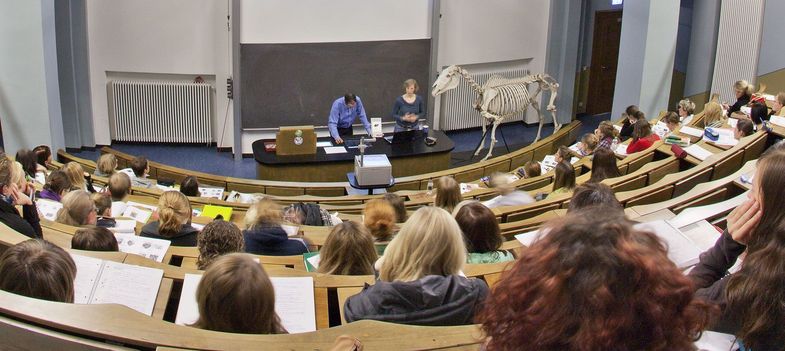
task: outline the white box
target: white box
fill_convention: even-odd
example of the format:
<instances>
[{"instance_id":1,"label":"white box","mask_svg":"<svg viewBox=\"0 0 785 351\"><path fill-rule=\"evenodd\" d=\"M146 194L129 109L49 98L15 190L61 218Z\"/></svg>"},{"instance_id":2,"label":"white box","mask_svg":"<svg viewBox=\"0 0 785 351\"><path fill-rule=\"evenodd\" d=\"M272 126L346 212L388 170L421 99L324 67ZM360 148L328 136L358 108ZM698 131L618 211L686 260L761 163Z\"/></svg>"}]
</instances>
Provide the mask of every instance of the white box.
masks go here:
<instances>
[{"instance_id":1,"label":"white box","mask_svg":"<svg viewBox=\"0 0 785 351\"><path fill-rule=\"evenodd\" d=\"M357 180L357 184L361 186L381 185L385 185L389 184L391 177L391 165L386 155L382 154L376 154L372 155L365 155L361 166L361 156L355 156L355 175Z\"/></svg>"}]
</instances>

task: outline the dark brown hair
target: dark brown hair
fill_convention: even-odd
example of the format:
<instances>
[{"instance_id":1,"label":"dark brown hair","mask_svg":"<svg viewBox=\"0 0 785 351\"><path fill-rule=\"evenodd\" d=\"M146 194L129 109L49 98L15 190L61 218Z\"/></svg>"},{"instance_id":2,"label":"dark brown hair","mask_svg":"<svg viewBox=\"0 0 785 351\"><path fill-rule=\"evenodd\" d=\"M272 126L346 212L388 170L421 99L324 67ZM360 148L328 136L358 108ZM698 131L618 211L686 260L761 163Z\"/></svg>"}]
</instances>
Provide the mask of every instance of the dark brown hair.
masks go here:
<instances>
[{"instance_id":1,"label":"dark brown hair","mask_svg":"<svg viewBox=\"0 0 785 351\"><path fill-rule=\"evenodd\" d=\"M27 176L34 177L37 170L37 159L36 155L33 151L26 149L20 149L16 154L15 160L21 164L24 171Z\"/></svg>"},{"instance_id":2,"label":"dark brown hair","mask_svg":"<svg viewBox=\"0 0 785 351\"><path fill-rule=\"evenodd\" d=\"M601 135L601 139L610 138L617 138L619 135L619 131L615 129L613 123L609 121L605 120L606 121L601 121L598 127L599 132Z\"/></svg>"},{"instance_id":3,"label":"dark brown hair","mask_svg":"<svg viewBox=\"0 0 785 351\"><path fill-rule=\"evenodd\" d=\"M43 188L48 190L59 195L62 195L63 191L70 190L71 185L67 176L65 173L59 170L53 170L46 179L46 184L44 184Z\"/></svg>"},{"instance_id":4,"label":"dark brown hair","mask_svg":"<svg viewBox=\"0 0 785 351\"><path fill-rule=\"evenodd\" d=\"M477 202L471 202L462 206L454 216L463 234L464 240L466 244L466 248L469 253L484 253L497 251L501 245L503 240L498 222L493 212L481 203Z\"/></svg>"},{"instance_id":5,"label":"dark brown hair","mask_svg":"<svg viewBox=\"0 0 785 351\"><path fill-rule=\"evenodd\" d=\"M196 197L200 196L198 179L194 176L186 176L181 182L180 186L180 190L184 195L192 197Z\"/></svg>"},{"instance_id":6,"label":"dark brown hair","mask_svg":"<svg viewBox=\"0 0 785 351\"><path fill-rule=\"evenodd\" d=\"M650 136L652 132L651 124L644 119L638 119L634 126L632 136L634 140L636 140Z\"/></svg>"},{"instance_id":7,"label":"dark brown hair","mask_svg":"<svg viewBox=\"0 0 785 351\"><path fill-rule=\"evenodd\" d=\"M136 176L140 177L144 176L146 169L147 171L148 163L146 157L142 156L138 156L134 158L133 158L130 163L130 167L133 171Z\"/></svg>"},{"instance_id":8,"label":"dark brown hair","mask_svg":"<svg viewBox=\"0 0 785 351\"><path fill-rule=\"evenodd\" d=\"M555 168L554 174L555 173L553 185L553 190L564 188L571 190L575 187L576 182L575 177L575 171L573 166L567 161L561 161Z\"/></svg>"},{"instance_id":9,"label":"dark brown hair","mask_svg":"<svg viewBox=\"0 0 785 351\"><path fill-rule=\"evenodd\" d=\"M670 124L674 124L678 125L679 124L681 120L679 116L676 112L670 111L668 111L663 117L661 120L663 123Z\"/></svg>"},{"instance_id":10,"label":"dark brown hair","mask_svg":"<svg viewBox=\"0 0 785 351\"><path fill-rule=\"evenodd\" d=\"M452 178L447 176L441 176L436 183L436 187L437 187L435 200L434 202L435 206L442 208L449 212L451 212L462 199L459 183Z\"/></svg>"},{"instance_id":11,"label":"dark brown hair","mask_svg":"<svg viewBox=\"0 0 785 351\"><path fill-rule=\"evenodd\" d=\"M569 202L568 213L588 208L601 207L606 210L618 212L623 215L624 211L623 207L616 197L612 189L607 185L600 183L590 183L580 185L574 189L572 197Z\"/></svg>"},{"instance_id":12,"label":"dark brown hair","mask_svg":"<svg viewBox=\"0 0 785 351\"><path fill-rule=\"evenodd\" d=\"M536 161L531 160L525 163L523 167L526 178L530 178L538 176L540 176L542 170L540 164Z\"/></svg>"},{"instance_id":13,"label":"dark brown hair","mask_svg":"<svg viewBox=\"0 0 785 351\"><path fill-rule=\"evenodd\" d=\"M407 220L408 216L407 211L405 205L404 198L394 193L386 193L382 198L387 201L395 210L396 214L396 223L403 223Z\"/></svg>"},{"instance_id":14,"label":"dark brown hair","mask_svg":"<svg viewBox=\"0 0 785 351\"><path fill-rule=\"evenodd\" d=\"M320 252L320 261L318 269L319 273L342 275L373 275L374 271L373 266L378 257L374 244L374 240L364 226L352 221L346 221L333 227Z\"/></svg>"},{"instance_id":15,"label":"dark brown hair","mask_svg":"<svg viewBox=\"0 0 785 351\"><path fill-rule=\"evenodd\" d=\"M618 169L616 154L608 148L600 148L595 151L592 162L591 176L588 182L593 182L595 183L600 182L607 178L619 177L621 175Z\"/></svg>"},{"instance_id":16,"label":"dark brown hair","mask_svg":"<svg viewBox=\"0 0 785 351\"><path fill-rule=\"evenodd\" d=\"M708 304L694 296L692 282L668 259L666 248L654 234L635 230L622 216L599 210L577 213L546 225L547 235L524 251L511 270L505 272L491 293L477 319L487 337L487 350L692 350L694 340L709 323L712 309Z\"/></svg>"},{"instance_id":17,"label":"dark brown hair","mask_svg":"<svg viewBox=\"0 0 785 351\"><path fill-rule=\"evenodd\" d=\"M102 227L89 227L76 230L71 242L71 249L93 251L119 251L119 248L117 240L114 235L109 229Z\"/></svg>"},{"instance_id":18,"label":"dark brown hair","mask_svg":"<svg viewBox=\"0 0 785 351\"><path fill-rule=\"evenodd\" d=\"M0 289L13 293L30 297L51 301L73 303L74 299L74 280L76 276L76 266L70 255L61 248L47 241L40 239L32 239L17 244L7 249L0 257Z\"/></svg>"},{"instance_id":19,"label":"dark brown hair","mask_svg":"<svg viewBox=\"0 0 785 351\"><path fill-rule=\"evenodd\" d=\"M50 156L51 157L52 156L50 147L45 145L39 145L34 148L33 151L36 155L37 163L43 166L48 166Z\"/></svg>"},{"instance_id":20,"label":"dark brown hair","mask_svg":"<svg viewBox=\"0 0 785 351\"><path fill-rule=\"evenodd\" d=\"M741 119L737 121L736 129L745 137L751 135L754 133L754 126L752 121L745 119Z\"/></svg>"}]
</instances>

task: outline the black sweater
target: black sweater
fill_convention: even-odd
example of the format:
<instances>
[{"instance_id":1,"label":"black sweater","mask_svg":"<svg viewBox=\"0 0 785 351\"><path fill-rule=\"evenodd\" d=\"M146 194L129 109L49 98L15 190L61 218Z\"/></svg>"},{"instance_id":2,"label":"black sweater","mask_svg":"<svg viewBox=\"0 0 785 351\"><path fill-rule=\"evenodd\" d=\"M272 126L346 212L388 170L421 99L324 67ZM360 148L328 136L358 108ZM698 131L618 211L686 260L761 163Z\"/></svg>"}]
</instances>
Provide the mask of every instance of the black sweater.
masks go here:
<instances>
[{"instance_id":1,"label":"black sweater","mask_svg":"<svg viewBox=\"0 0 785 351\"><path fill-rule=\"evenodd\" d=\"M42 238L42 231L37 211L35 204L22 206L23 212L23 216L20 216L16 208L12 205L0 200L0 221L14 230L22 234L32 238Z\"/></svg>"}]
</instances>

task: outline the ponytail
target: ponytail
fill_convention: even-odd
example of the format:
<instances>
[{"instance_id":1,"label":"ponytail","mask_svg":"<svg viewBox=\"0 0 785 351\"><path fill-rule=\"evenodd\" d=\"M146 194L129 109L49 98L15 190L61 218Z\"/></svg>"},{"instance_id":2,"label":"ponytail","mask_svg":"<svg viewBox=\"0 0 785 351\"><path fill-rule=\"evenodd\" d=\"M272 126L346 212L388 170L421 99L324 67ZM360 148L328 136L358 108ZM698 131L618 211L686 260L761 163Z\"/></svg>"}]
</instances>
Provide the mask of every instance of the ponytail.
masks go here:
<instances>
[{"instance_id":1,"label":"ponytail","mask_svg":"<svg viewBox=\"0 0 785 351\"><path fill-rule=\"evenodd\" d=\"M178 191L168 191L163 194L159 200L158 208L159 218L159 234L164 237L171 237L176 235L180 232L182 225L187 222L191 215L191 208L187 197Z\"/></svg>"}]
</instances>

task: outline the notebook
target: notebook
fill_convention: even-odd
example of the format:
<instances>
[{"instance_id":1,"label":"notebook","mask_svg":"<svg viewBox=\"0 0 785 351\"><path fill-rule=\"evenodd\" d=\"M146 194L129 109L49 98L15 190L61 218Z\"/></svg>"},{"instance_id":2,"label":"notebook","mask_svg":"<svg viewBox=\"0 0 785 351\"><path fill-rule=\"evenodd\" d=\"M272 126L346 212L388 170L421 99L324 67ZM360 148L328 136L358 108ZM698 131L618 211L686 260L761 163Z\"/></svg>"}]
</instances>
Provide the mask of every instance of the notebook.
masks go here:
<instances>
[{"instance_id":1,"label":"notebook","mask_svg":"<svg viewBox=\"0 0 785 351\"><path fill-rule=\"evenodd\" d=\"M665 242L668 248L668 258L680 268L686 268L699 262L699 256L703 250L692 240L670 223L664 220L658 220L655 221L636 224L634 228L638 230L643 230L652 232Z\"/></svg>"},{"instance_id":2,"label":"notebook","mask_svg":"<svg viewBox=\"0 0 785 351\"><path fill-rule=\"evenodd\" d=\"M224 220L230 220L232 213L232 208L230 207L211 205L205 205L202 212L202 216L211 218L215 219L218 215L222 216Z\"/></svg>"}]
</instances>

